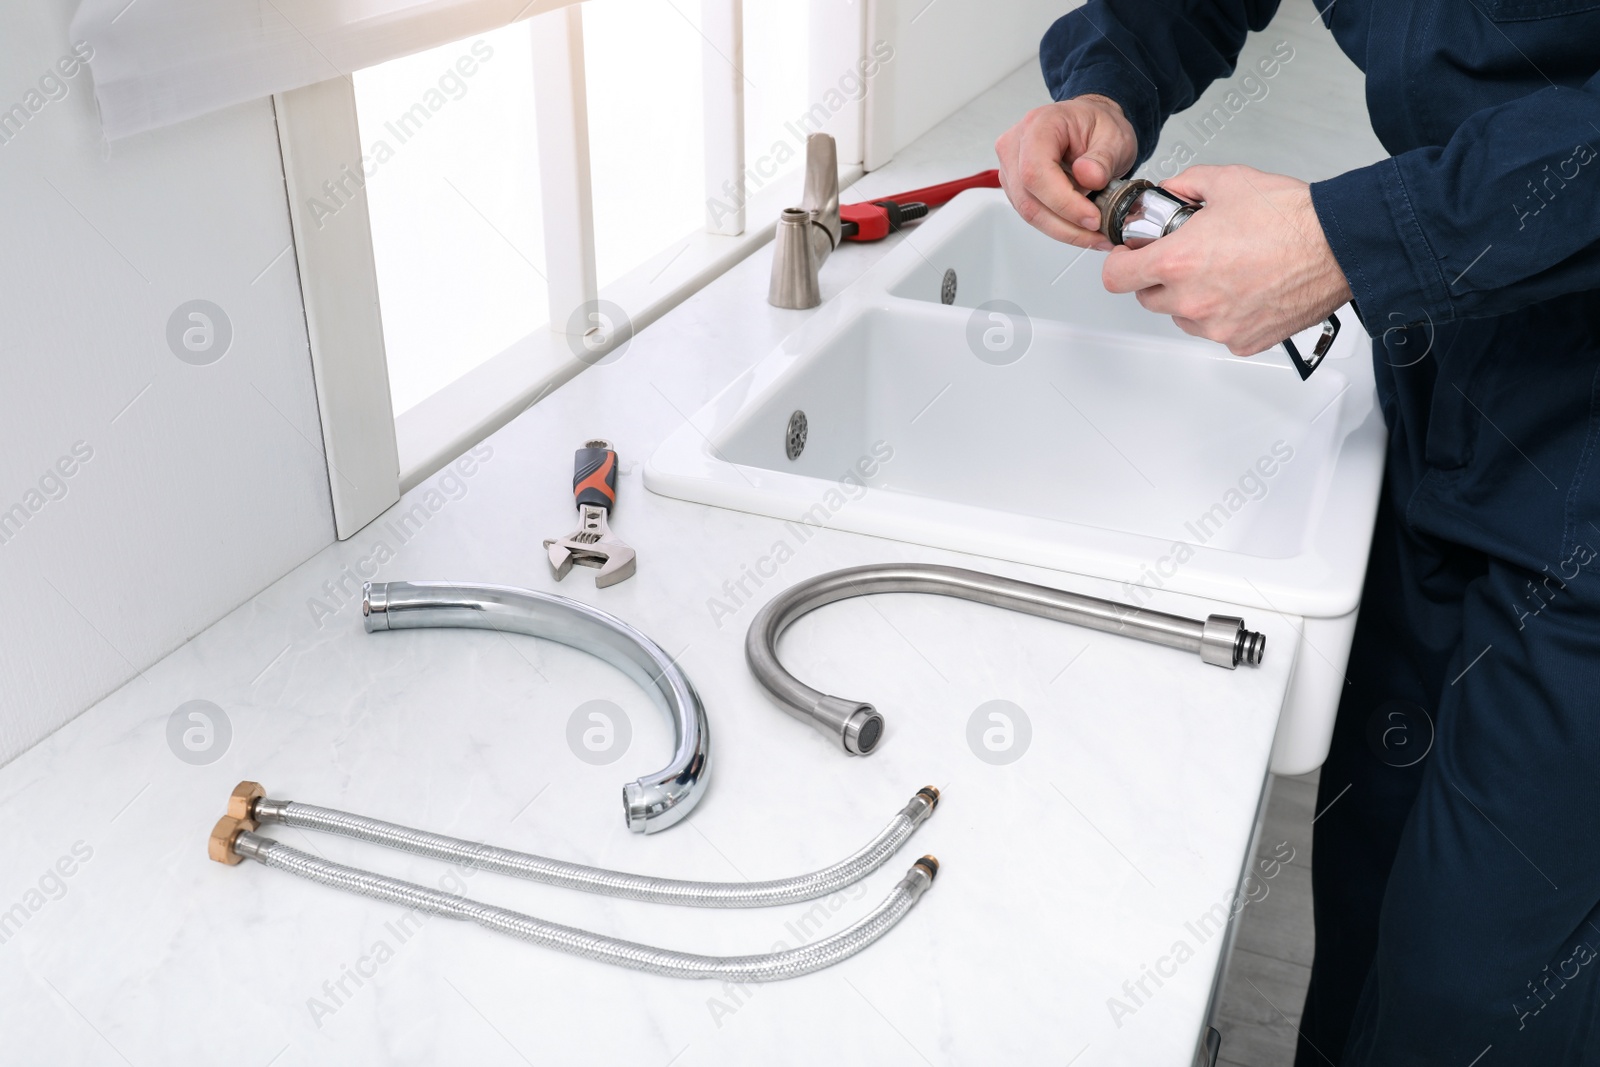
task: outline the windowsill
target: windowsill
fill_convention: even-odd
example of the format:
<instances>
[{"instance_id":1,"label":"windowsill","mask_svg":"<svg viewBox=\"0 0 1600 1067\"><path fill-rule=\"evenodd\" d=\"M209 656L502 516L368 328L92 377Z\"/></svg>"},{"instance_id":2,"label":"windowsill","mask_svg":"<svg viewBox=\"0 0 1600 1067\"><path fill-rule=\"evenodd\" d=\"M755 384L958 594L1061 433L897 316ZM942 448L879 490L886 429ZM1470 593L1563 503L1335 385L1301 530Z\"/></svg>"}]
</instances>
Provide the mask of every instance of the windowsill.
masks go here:
<instances>
[{"instance_id":1,"label":"windowsill","mask_svg":"<svg viewBox=\"0 0 1600 1067\"><path fill-rule=\"evenodd\" d=\"M526 336L395 419L402 495L579 373L589 365L575 356L566 336L542 328ZM749 197L746 233L733 237L698 232L685 238L602 290L599 296L627 310L634 335L771 240L780 211L800 201L803 173L798 171ZM859 165L841 170L841 189L853 184L864 173Z\"/></svg>"}]
</instances>

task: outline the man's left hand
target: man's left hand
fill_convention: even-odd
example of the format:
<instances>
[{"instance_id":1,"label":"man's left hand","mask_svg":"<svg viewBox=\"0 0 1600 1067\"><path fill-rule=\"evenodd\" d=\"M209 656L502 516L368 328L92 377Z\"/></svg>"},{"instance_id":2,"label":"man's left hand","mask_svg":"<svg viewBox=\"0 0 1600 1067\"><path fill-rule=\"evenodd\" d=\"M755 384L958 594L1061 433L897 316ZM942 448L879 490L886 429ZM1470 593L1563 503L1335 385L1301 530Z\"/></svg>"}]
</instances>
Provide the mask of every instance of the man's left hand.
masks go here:
<instances>
[{"instance_id":1,"label":"man's left hand","mask_svg":"<svg viewBox=\"0 0 1600 1067\"><path fill-rule=\"evenodd\" d=\"M1102 279L1109 292L1133 292L1146 309L1169 316L1187 333L1220 342L1236 355L1254 355L1321 321L1351 297L1351 291L1325 237L1312 203L1308 183L1242 166L1194 166L1162 184L1165 189L1188 200L1204 201L1206 206L1174 232L1139 250L1117 247L1105 259Z\"/></svg>"}]
</instances>

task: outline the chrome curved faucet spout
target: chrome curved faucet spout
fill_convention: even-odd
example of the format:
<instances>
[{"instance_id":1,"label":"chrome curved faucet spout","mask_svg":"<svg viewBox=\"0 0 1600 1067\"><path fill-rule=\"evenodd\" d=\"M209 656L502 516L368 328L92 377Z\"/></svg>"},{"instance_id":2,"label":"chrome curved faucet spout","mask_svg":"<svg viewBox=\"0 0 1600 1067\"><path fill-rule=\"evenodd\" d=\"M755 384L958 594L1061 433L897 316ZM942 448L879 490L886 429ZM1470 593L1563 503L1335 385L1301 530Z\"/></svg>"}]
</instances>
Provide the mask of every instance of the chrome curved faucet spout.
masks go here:
<instances>
[{"instance_id":1,"label":"chrome curved faucet spout","mask_svg":"<svg viewBox=\"0 0 1600 1067\"><path fill-rule=\"evenodd\" d=\"M432 582L366 583L363 604L364 624L367 632L428 628L472 628L522 634L555 641L588 653L620 669L653 695L674 721L675 748L671 762L661 770L623 786L626 824L634 832L651 833L672 826L690 813L706 791L710 766L710 736L706 713L692 684L670 657L647 636L613 615L565 597L508 587Z\"/></svg>"}]
</instances>

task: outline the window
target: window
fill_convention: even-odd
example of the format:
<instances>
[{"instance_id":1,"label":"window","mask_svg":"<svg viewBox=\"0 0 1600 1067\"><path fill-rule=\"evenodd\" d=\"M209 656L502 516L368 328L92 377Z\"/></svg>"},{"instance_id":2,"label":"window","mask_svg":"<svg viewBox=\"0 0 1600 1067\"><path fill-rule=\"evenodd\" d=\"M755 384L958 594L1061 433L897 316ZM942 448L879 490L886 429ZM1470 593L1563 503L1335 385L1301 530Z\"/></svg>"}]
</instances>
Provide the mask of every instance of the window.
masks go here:
<instances>
[{"instance_id":1,"label":"window","mask_svg":"<svg viewBox=\"0 0 1600 1067\"><path fill-rule=\"evenodd\" d=\"M710 0L589 0L275 96L327 452L340 471L361 473L333 485L335 519L341 537L348 536L461 451L492 432L768 240L780 210L799 200L806 134L821 121L839 138L846 184L860 174L862 100L839 95L840 78L859 63L865 15L855 0ZM350 215L344 225L328 225L328 202ZM585 328L602 320L631 330Z\"/></svg>"},{"instance_id":2,"label":"window","mask_svg":"<svg viewBox=\"0 0 1600 1067\"><path fill-rule=\"evenodd\" d=\"M602 0L359 0L327 6L307 29L248 0L215 5L214 19L178 23L186 0L146 0L174 33L112 32L124 12L84 5L75 22L103 57L94 88L104 130L115 139L272 94L338 536L349 537L423 479L632 334L593 329L595 305L610 302L638 330L765 242L780 210L798 201L806 134L820 129L837 137L844 186L1014 64L1009 34L990 32L994 17L1038 20L1055 9L1031 0L1014 12L971 0L921 7L847 0ZM902 52L880 90L867 93L868 78ZM940 64L961 53L959 77ZM907 77L920 91L893 91Z\"/></svg>"},{"instance_id":3,"label":"window","mask_svg":"<svg viewBox=\"0 0 1600 1067\"><path fill-rule=\"evenodd\" d=\"M797 136L798 120L810 108L812 91L809 77L811 5L807 0L759 0L744 7L745 120L744 125L745 156L751 195L803 167L803 140Z\"/></svg>"},{"instance_id":4,"label":"window","mask_svg":"<svg viewBox=\"0 0 1600 1067\"><path fill-rule=\"evenodd\" d=\"M529 26L525 22L357 72L355 88L392 401L396 417L549 321Z\"/></svg>"},{"instance_id":5,"label":"window","mask_svg":"<svg viewBox=\"0 0 1600 1067\"><path fill-rule=\"evenodd\" d=\"M700 6L690 0L599 0L585 5L583 13L597 274L603 288L704 225L704 132L702 89L702 39L696 23Z\"/></svg>"},{"instance_id":6,"label":"window","mask_svg":"<svg viewBox=\"0 0 1600 1067\"><path fill-rule=\"evenodd\" d=\"M530 334L550 327L531 22L526 21L357 72L354 82L393 409L401 417ZM808 108L812 0L769 0L745 6L738 49L702 29L702 5L688 0L592 0L581 6L596 283L602 290L707 228L708 211L718 223L739 201L799 173L804 143L793 124ZM737 191L732 173L712 182L706 172L704 79L706 64L741 68L747 192Z\"/></svg>"}]
</instances>

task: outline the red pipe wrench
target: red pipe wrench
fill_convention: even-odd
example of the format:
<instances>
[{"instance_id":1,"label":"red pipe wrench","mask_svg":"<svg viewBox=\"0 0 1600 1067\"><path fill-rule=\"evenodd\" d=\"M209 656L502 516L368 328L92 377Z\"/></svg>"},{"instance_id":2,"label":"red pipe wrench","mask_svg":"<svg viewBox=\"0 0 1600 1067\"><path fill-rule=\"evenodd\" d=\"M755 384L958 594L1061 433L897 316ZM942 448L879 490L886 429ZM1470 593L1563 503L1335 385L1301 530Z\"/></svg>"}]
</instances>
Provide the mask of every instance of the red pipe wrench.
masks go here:
<instances>
[{"instance_id":1,"label":"red pipe wrench","mask_svg":"<svg viewBox=\"0 0 1600 1067\"><path fill-rule=\"evenodd\" d=\"M943 205L959 193L968 189L1000 187L999 170L990 170L969 177L899 194L887 199L840 206L841 234L844 240L870 242L882 239L905 223L923 218L931 208Z\"/></svg>"}]
</instances>

